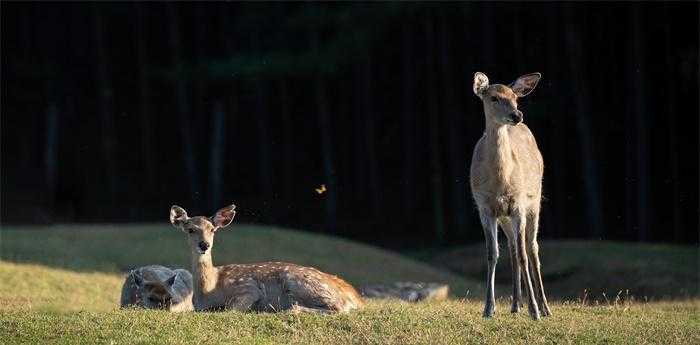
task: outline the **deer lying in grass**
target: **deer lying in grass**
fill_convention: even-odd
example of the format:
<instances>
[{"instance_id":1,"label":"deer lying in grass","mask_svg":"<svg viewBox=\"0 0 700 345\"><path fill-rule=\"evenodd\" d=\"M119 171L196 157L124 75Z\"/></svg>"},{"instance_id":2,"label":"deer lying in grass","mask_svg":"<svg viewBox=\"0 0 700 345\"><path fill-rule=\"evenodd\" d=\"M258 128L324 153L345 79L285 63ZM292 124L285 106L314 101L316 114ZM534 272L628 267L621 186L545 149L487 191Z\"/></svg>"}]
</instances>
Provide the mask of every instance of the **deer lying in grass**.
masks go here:
<instances>
[{"instance_id":1,"label":"deer lying in grass","mask_svg":"<svg viewBox=\"0 0 700 345\"><path fill-rule=\"evenodd\" d=\"M181 269L172 270L164 266L152 265L142 267L132 270L126 278L122 288L121 301L121 307L142 307L150 309L163 309L175 312L193 310L193 289L192 276L188 271Z\"/></svg>"},{"instance_id":2,"label":"deer lying in grass","mask_svg":"<svg viewBox=\"0 0 700 345\"><path fill-rule=\"evenodd\" d=\"M486 239L488 268L486 284L487 290L483 317L493 317L495 310L494 287L496 261L499 257L497 238L499 225L507 236L513 271L513 298L511 312L518 312L521 292L520 284L522 273L528 295L528 309L532 319L539 319L541 314L548 317L551 313L545 295L541 276L537 237L540 209L543 169L543 160L533 135L523 122L523 114L517 107L517 99L533 91L541 76L538 72L522 76L508 86L497 84L490 85L487 76L479 71L474 76L473 91L482 100L485 114L485 132L475 147L471 165L470 179L473 197L478 208Z\"/></svg>"},{"instance_id":3,"label":"deer lying in grass","mask_svg":"<svg viewBox=\"0 0 700 345\"><path fill-rule=\"evenodd\" d=\"M187 234L191 253L192 269L194 276L194 307L196 311L207 310L232 309L240 311L261 311L272 312L288 310L328 313L337 312L347 312L363 305L363 301L356 290L349 284L340 278L320 271L314 268L281 262L268 262L253 264L234 264L215 267L212 262L212 249L214 236L217 231L229 225L235 216L235 204L220 209L212 218L200 216L189 217L184 209L178 206L172 206L170 213L170 220L173 226L180 229Z\"/></svg>"}]
</instances>

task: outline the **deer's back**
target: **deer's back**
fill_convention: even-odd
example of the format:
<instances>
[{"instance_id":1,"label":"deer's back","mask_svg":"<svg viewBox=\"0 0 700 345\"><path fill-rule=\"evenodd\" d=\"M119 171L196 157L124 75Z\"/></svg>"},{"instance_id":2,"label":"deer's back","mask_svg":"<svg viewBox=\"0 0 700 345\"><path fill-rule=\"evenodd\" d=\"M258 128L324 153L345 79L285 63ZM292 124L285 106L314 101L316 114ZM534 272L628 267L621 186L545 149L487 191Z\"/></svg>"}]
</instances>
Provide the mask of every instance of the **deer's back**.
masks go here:
<instances>
[{"instance_id":1,"label":"deer's back","mask_svg":"<svg viewBox=\"0 0 700 345\"><path fill-rule=\"evenodd\" d=\"M265 263L231 265L219 267L220 277L217 287L231 295L246 293L256 294L260 296L259 300L251 307L255 310L262 311L276 311L289 309L295 304L305 307L325 310L342 312L354 309L362 305L362 300L358 292L349 284L339 277L325 273L314 268L283 262L263 262Z\"/></svg>"},{"instance_id":2,"label":"deer's back","mask_svg":"<svg viewBox=\"0 0 700 345\"><path fill-rule=\"evenodd\" d=\"M189 311L193 310L193 279L192 275L189 271L182 269L177 269L173 271L177 275L171 290L175 293L172 295L173 303L170 310L173 311Z\"/></svg>"}]
</instances>

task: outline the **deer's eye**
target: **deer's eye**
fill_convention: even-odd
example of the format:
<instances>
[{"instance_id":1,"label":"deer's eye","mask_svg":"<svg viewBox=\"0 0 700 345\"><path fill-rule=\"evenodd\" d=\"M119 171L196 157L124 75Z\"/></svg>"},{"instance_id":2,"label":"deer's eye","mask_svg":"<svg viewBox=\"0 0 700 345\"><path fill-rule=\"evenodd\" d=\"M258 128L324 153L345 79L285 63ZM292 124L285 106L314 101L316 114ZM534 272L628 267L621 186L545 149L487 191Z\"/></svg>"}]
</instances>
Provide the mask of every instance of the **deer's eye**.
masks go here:
<instances>
[{"instance_id":1,"label":"deer's eye","mask_svg":"<svg viewBox=\"0 0 700 345\"><path fill-rule=\"evenodd\" d=\"M498 102L498 98L494 96L492 96L491 99L492 102L496 103Z\"/></svg>"},{"instance_id":2,"label":"deer's eye","mask_svg":"<svg viewBox=\"0 0 700 345\"><path fill-rule=\"evenodd\" d=\"M195 231L194 229L190 228L188 228L187 231L189 234L193 234Z\"/></svg>"}]
</instances>

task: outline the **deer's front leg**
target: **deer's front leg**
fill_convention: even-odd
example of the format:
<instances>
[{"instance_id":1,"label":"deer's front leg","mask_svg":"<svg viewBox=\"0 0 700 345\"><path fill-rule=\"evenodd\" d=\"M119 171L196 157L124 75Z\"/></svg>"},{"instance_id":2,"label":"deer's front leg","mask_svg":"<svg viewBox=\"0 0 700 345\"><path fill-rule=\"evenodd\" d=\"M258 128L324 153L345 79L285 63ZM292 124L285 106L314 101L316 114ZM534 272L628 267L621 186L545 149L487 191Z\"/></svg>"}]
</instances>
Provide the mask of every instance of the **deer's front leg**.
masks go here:
<instances>
[{"instance_id":1,"label":"deer's front leg","mask_svg":"<svg viewBox=\"0 0 700 345\"><path fill-rule=\"evenodd\" d=\"M514 215L510 217L515 236L516 244L516 254L518 263L528 294L528 310L531 317L536 320L540 319L540 314L535 295L529 269L528 257L526 249L526 241L525 237L526 223L526 218L523 212L517 211Z\"/></svg>"},{"instance_id":2,"label":"deer's front leg","mask_svg":"<svg viewBox=\"0 0 700 345\"><path fill-rule=\"evenodd\" d=\"M499 257L497 237L497 223L496 218L490 215L485 211L480 212L481 220L484 231L486 242L487 270L486 283L486 296L485 305L483 313L483 317L489 318L493 316L495 312L495 270L498 258Z\"/></svg>"}]
</instances>

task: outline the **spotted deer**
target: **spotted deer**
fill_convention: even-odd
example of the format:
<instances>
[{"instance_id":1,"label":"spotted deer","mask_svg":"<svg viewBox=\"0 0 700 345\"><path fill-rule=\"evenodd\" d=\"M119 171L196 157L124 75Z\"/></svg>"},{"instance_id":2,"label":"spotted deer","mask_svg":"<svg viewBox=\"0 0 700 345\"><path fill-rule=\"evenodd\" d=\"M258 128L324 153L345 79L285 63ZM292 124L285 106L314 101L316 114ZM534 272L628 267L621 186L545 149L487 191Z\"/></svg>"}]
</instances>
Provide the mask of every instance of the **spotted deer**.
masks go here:
<instances>
[{"instance_id":1,"label":"spotted deer","mask_svg":"<svg viewBox=\"0 0 700 345\"><path fill-rule=\"evenodd\" d=\"M541 73L533 73L521 76L508 86L500 84L490 85L487 76L480 72L474 74L473 92L482 100L485 117L485 131L475 146L471 164L470 178L472 194L478 209L486 240L487 263L486 298L483 316L488 318L493 316L495 311L494 285L496 264L499 254L497 238L499 224L507 238L512 270L513 296L511 312L519 312L521 294L521 274L528 294L528 310L531 317L536 320L543 316L551 315L542 283L537 237L540 210L543 170L543 160L533 135L523 121L523 114L518 108L518 98L528 95L536 86L541 77Z\"/></svg>"},{"instance_id":2,"label":"spotted deer","mask_svg":"<svg viewBox=\"0 0 700 345\"><path fill-rule=\"evenodd\" d=\"M240 311L255 311L274 312L286 310L323 313L346 312L363 306L363 302L357 291L349 284L339 277L322 272L314 268L283 262L267 262L251 264L234 264L222 266L214 266L212 262L212 250L215 233L229 225L235 216L235 204L219 209L212 218L201 216L189 217L184 209L178 206L171 206L170 218L171 224L187 234L191 255L192 272L194 277L194 307L196 311L209 310L234 309Z\"/></svg>"}]
</instances>

